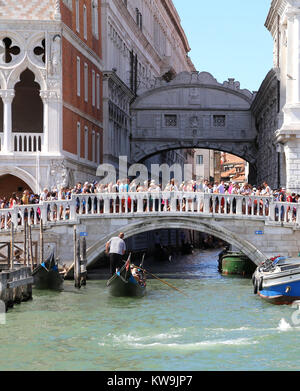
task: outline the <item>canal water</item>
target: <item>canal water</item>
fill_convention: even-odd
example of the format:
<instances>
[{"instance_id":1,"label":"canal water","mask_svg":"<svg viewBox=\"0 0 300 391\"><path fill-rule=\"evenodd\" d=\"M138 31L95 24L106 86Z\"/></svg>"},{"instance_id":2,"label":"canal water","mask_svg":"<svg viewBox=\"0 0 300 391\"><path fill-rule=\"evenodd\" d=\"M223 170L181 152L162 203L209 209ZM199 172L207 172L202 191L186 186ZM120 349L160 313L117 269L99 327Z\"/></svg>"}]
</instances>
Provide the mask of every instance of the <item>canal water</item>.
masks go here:
<instances>
[{"instance_id":1,"label":"canal water","mask_svg":"<svg viewBox=\"0 0 300 391\"><path fill-rule=\"evenodd\" d=\"M59 293L33 290L34 300L15 307L6 314L6 324L0 326L0 370L41 370L45 371L92 370L177 371L262 370L300 370L300 325L295 324L292 317L296 310L288 306L276 306L266 303L253 294L252 280L220 276L217 267L217 251L200 251L185 259L185 273L181 276L177 271L180 265L169 265L168 269L174 278L166 280L186 293L187 297L156 280L148 280L148 294L142 298L114 298L109 296L104 280L91 281L79 291L74 288L72 281L66 281L64 291Z\"/></svg>"}]
</instances>

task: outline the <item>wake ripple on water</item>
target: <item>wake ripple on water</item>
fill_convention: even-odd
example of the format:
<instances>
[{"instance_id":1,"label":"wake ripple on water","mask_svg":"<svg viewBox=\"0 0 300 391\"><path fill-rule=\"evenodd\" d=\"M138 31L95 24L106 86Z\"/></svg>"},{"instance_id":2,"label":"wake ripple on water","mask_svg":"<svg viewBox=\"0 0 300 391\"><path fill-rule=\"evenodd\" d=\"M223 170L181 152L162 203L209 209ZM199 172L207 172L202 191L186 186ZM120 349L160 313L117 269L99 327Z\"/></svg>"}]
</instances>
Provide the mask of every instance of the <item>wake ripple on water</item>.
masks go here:
<instances>
[{"instance_id":1,"label":"wake ripple on water","mask_svg":"<svg viewBox=\"0 0 300 391\"><path fill-rule=\"evenodd\" d=\"M111 346L111 345L127 347L127 348L144 349L154 348L163 349L175 349L191 351L229 345L249 345L259 343L251 338L220 339L195 342L185 342L187 336L183 335L186 330L177 330L176 332L155 334L156 335L144 335L142 336L130 334L115 335L110 332L100 343L99 341L98 346ZM167 342L172 339L176 340L173 343Z\"/></svg>"},{"instance_id":2,"label":"wake ripple on water","mask_svg":"<svg viewBox=\"0 0 300 391\"><path fill-rule=\"evenodd\" d=\"M209 348L218 347L222 345L248 345L257 344L258 342L251 339L245 338L239 338L237 339L227 340L205 341L198 342L192 343L179 343L165 344L156 342L151 344L140 344L136 343L131 345L136 348L150 348L154 347L163 348L167 348L185 350L191 351Z\"/></svg>"},{"instance_id":3,"label":"wake ripple on water","mask_svg":"<svg viewBox=\"0 0 300 391\"><path fill-rule=\"evenodd\" d=\"M182 332L186 330L182 328L181 333L177 331L177 333L164 333L153 335L148 335L138 336L140 335L127 334L115 335L111 333L108 334L107 337L109 341L107 342L109 343L113 342L118 343L127 343L154 340L154 341L159 340L165 340L182 337Z\"/></svg>"}]
</instances>

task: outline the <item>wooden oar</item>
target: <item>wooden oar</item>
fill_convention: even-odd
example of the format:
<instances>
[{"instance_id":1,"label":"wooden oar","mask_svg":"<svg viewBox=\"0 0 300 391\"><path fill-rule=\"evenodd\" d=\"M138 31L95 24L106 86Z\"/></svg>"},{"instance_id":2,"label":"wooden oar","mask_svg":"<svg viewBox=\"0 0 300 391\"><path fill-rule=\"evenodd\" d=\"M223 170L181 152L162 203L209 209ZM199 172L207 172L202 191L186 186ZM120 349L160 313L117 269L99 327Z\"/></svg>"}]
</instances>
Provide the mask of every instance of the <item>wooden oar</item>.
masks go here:
<instances>
[{"instance_id":1,"label":"wooden oar","mask_svg":"<svg viewBox=\"0 0 300 391\"><path fill-rule=\"evenodd\" d=\"M144 252L140 266L140 268L143 267L144 260L145 256L145 254Z\"/></svg>"},{"instance_id":2,"label":"wooden oar","mask_svg":"<svg viewBox=\"0 0 300 391\"><path fill-rule=\"evenodd\" d=\"M189 297L188 295L179 289L165 281L159 278L155 275L149 272L148 271L137 266L133 266L137 268L138 268L144 272L150 275L156 279L172 288L181 293L187 297Z\"/></svg>"}]
</instances>

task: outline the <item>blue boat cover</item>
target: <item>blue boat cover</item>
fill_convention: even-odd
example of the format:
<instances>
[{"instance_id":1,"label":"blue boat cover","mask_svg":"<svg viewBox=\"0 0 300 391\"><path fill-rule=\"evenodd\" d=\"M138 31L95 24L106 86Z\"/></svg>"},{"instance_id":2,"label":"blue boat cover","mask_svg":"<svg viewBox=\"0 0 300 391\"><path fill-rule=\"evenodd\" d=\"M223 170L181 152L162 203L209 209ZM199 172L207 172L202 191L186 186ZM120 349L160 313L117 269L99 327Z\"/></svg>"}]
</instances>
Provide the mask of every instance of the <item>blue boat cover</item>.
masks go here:
<instances>
[{"instance_id":1,"label":"blue boat cover","mask_svg":"<svg viewBox=\"0 0 300 391\"><path fill-rule=\"evenodd\" d=\"M276 265L280 260L284 260L288 258L286 257L282 256L277 258L273 261L273 265Z\"/></svg>"}]
</instances>

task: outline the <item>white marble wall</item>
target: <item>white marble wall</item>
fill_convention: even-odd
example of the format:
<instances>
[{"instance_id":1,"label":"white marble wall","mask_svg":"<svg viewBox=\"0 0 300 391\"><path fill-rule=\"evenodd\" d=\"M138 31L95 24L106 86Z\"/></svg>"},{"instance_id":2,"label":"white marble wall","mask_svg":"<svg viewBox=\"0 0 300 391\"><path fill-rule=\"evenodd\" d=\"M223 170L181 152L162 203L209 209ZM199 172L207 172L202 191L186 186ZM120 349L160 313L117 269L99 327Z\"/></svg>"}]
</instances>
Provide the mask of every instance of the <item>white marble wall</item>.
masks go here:
<instances>
[{"instance_id":1,"label":"white marble wall","mask_svg":"<svg viewBox=\"0 0 300 391\"><path fill-rule=\"evenodd\" d=\"M277 115L278 123L277 129L274 128L274 140L284 153L282 165L286 170L286 187L293 192L300 192L300 162L299 158L300 154L300 66L300 0L273 0L271 4L270 11L267 18L266 25L273 37L274 43L274 65L278 70L278 78L280 82L280 110Z\"/></svg>"},{"instance_id":2,"label":"white marble wall","mask_svg":"<svg viewBox=\"0 0 300 391\"><path fill-rule=\"evenodd\" d=\"M129 90L124 92L132 100L134 96L130 96L130 91L139 94L142 90L150 88L154 84L154 79L169 71L172 66L176 72L193 70L191 63L187 58L187 41L182 42L176 29L161 2L150 0L127 0L127 2L119 0L102 0L102 25L104 70L109 72L114 71L119 80L117 83L121 89L122 82ZM104 122L105 126L104 133L104 161L115 165L121 152L130 158L129 129L121 129L110 119L108 111L104 107ZM137 57L136 76L132 77L131 52ZM109 85L106 91L104 87L103 101L107 101L108 108L111 94ZM173 14L178 18L177 12L172 9Z\"/></svg>"}]
</instances>

